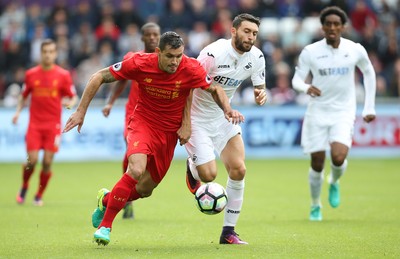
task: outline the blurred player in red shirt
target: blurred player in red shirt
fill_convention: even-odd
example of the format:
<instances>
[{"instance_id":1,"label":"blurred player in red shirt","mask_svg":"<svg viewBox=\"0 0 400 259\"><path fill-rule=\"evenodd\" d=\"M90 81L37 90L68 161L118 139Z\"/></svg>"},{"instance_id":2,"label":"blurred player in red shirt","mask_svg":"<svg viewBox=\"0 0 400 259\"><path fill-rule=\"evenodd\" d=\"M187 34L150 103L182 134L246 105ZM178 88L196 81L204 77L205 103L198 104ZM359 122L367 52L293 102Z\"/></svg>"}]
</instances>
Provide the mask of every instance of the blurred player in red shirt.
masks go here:
<instances>
[{"instance_id":1,"label":"blurred player in red shirt","mask_svg":"<svg viewBox=\"0 0 400 259\"><path fill-rule=\"evenodd\" d=\"M39 150L44 150L42 169L40 174L39 187L34 199L34 204L38 206L43 206L42 196L52 174L51 167L54 155L59 149L61 130L61 122L62 106L69 109L76 103L77 99L75 89L69 72L55 64L57 54L56 43L49 39L42 42L41 47L41 57L40 64L26 71L24 88L19 99L15 115L12 120L13 124L17 124L20 113L29 95L30 97L30 116L28 128L26 135L26 144L28 156L27 161L23 166L23 181L21 189L17 196L16 201L20 204L24 203L25 197L29 184L29 180L34 171L35 166L37 162Z\"/></svg>"},{"instance_id":2,"label":"blurred player in red shirt","mask_svg":"<svg viewBox=\"0 0 400 259\"><path fill-rule=\"evenodd\" d=\"M127 155L129 162L128 170L115 185L111 192L103 188L98 193L98 206L92 216L93 226L98 228L94 234L94 240L99 244L107 245L110 241L110 233L114 219L120 210L125 206L126 202L151 196L153 191L165 176L172 160L178 139L181 145L188 142L191 131L190 111L192 88L202 88L212 93L216 101L224 111L225 117L235 123L239 123L243 116L238 112L230 108L229 101L222 88L216 84L211 84L212 80L198 61L184 55L184 44L182 39L176 32L166 32L161 36L159 45L156 49L156 53L135 53L131 57L93 74L85 89L77 110L69 117L63 132L67 132L76 126L80 132L88 106L102 84L113 82L117 80L136 80L139 85L139 93L136 108L130 116L127 141L128 145Z\"/></svg>"},{"instance_id":3,"label":"blurred player in red shirt","mask_svg":"<svg viewBox=\"0 0 400 259\"><path fill-rule=\"evenodd\" d=\"M160 38L160 28L157 24L153 23L147 23L141 27L142 39L144 43L144 53L153 53L158 45ZM131 83L131 86L128 98L125 108L125 112L124 137L126 143L127 134L130 114L132 114L136 106L139 91L137 81L133 80ZM128 85L129 80L118 80L109 98L107 103L104 107L102 111L104 116L108 117L111 111L113 105L116 99L118 98ZM124 208L123 218L128 219L130 218L133 219L134 215L132 202L127 202ZM123 173L127 172L128 162L128 158L125 152L123 163ZM133 52L128 52L123 58L124 60L130 58L133 54Z\"/></svg>"}]
</instances>

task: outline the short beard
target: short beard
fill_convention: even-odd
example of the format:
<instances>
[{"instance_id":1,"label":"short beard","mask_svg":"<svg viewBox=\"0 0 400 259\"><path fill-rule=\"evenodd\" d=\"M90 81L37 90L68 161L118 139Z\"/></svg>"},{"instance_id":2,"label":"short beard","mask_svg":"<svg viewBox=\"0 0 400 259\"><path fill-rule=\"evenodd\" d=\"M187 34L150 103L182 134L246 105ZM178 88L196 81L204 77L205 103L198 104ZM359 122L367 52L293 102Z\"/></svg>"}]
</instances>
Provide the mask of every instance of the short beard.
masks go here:
<instances>
[{"instance_id":1,"label":"short beard","mask_svg":"<svg viewBox=\"0 0 400 259\"><path fill-rule=\"evenodd\" d=\"M244 47L243 43L241 42L240 42L239 38L235 38L235 39L234 43L236 48L240 51L244 52L248 52L250 51L252 46L249 48L248 49Z\"/></svg>"}]
</instances>

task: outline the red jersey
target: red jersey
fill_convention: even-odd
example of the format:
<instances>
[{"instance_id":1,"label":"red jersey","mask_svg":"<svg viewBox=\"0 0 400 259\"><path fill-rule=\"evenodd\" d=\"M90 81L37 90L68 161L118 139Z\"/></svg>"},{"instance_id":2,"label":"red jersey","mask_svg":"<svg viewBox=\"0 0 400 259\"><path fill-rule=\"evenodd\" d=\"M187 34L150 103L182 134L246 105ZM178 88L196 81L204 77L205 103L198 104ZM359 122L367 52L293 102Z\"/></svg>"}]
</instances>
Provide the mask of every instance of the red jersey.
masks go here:
<instances>
[{"instance_id":1,"label":"red jersey","mask_svg":"<svg viewBox=\"0 0 400 259\"><path fill-rule=\"evenodd\" d=\"M132 80L131 85L130 92L129 90L128 100L125 107L126 109L126 124L128 124L128 117L132 114L137 103L138 95L138 83L134 80ZM128 59L133 56L134 53L132 52L128 52L123 58L123 60Z\"/></svg>"},{"instance_id":2,"label":"red jersey","mask_svg":"<svg viewBox=\"0 0 400 259\"><path fill-rule=\"evenodd\" d=\"M69 72L55 64L50 70L43 70L41 66L36 66L26 71L24 88L21 95L25 98L30 94L31 95L30 108L30 114L29 127L42 128L54 127L54 125L61 123L61 116L62 106L61 99L67 96L72 97L76 94L74 86Z\"/></svg>"},{"instance_id":3,"label":"red jersey","mask_svg":"<svg viewBox=\"0 0 400 259\"><path fill-rule=\"evenodd\" d=\"M158 65L158 53L134 53L131 58L127 59L115 64L109 68L114 77L119 80L124 79L137 80L139 87L139 95L135 112L132 116L136 117L141 121L146 121L154 128L165 131L172 131L176 132L181 126L183 112L187 98L192 88L198 88L207 89L211 83L211 79L197 60L183 55L181 62L176 72L171 74L161 70Z\"/></svg>"}]
</instances>

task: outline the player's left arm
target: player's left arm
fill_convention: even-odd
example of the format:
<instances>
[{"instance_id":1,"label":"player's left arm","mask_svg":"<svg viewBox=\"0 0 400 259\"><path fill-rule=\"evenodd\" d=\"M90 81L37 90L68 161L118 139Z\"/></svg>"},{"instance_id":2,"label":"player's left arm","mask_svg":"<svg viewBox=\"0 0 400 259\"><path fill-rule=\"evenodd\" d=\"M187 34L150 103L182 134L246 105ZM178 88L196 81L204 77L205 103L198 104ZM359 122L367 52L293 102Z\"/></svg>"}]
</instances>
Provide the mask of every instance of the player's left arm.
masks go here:
<instances>
[{"instance_id":1,"label":"player's left arm","mask_svg":"<svg viewBox=\"0 0 400 259\"><path fill-rule=\"evenodd\" d=\"M364 47L359 44L357 44L360 50L360 56L361 56L360 60L357 64L357 66L361 71L363 75L363 82L365 90L365 95L364 106L362 114L364 121L368 123L374 120L376 116L375 107L376 82L376 77L374 69L366 51Z\"/></svg>"},{"instance_id":2,"label":"player's left arm","mask_svg":"<svg viewBox=\"0 0 400 259\"><path fill-rule=\"evenodd\" d=\"M261 84L263 85L258 85L254 86L254 90L255 102L259 105L264 105L266 102L267 101L266 86L265 84Z\"/></svg>"},{"instance_id":3,"label":"player's left arm","mask_svg":"<svg viewBox=\"0 0 400 259\"><path fill-rule=\"evenodd\" d=\"M209 92L210 92L214 100L223 111L226 119L234 124L239 124L244 121L244 117L239 111L235 110L233 110L230 104L229 99L221 85L220 85L214 81L213 81L210 86L210 87L205 90Z\"/></svg>"},{"instance_id":4,"label":"player's left arm","mask_svg":"<svg viewBox=\"0 0 400 259\"><path fill-rule=\"evenodd\" d=\"M96 72L92 75L87 84L82 95L82 97L75 112L71 115L66 124L64 128L63 132L67 132L76 126L78 126L78 131L79 133L83 124L85 116L89 105L92 100L100 87L104 83L109 83L114 82L117 80L110 71L109 66Z\"/></svg>"},{"instance_id":5,"label":"player's left arm","mask_svg":"<svg viewBox=\"0 0 400 259\"><path fill-rule=\"evenodd\" d=\"M185 144L189 141L191 134L191 108L192 102L193 90L190 90L190 94L187 98L185 106L183 113L182 122L181 126L178 130L177 133L179 141L179 142L181 146Z\"/></svg>"}]
</instances>

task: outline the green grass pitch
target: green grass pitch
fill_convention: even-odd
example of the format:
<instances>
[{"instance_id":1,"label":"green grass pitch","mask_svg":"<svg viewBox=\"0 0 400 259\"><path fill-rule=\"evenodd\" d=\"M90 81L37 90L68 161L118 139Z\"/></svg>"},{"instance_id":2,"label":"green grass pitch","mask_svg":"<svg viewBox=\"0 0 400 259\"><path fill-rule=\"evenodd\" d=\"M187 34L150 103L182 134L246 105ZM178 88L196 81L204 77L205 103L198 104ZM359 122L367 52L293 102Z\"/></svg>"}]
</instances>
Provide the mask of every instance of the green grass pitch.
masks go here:
<instances>
[{"instance_id":1,"label":"green grass pitch","mask_svg":"<svg viewBox=\"0 0 400 259\"><path fill-rule=\"evenodd\" d=\"M310 200L308 186L308 160L247 160L247 167L245 200L239 222L236 229L242 238L250 243L246 246L218 245L223 215L206 215L199 212L185 184L185 161L174 160L166 177L150 198L138 200L134 203L135 220L122 220L121 215L117 215L111 235L111 243L105 247L93 243L92 238L95 230L91 225L91 213L96 205L96 193L102 187L111 188L121 176L121 163L114 162L55 163L53 167L54 174L44 198L45 207L34 207L32 202L38 181L39 167L31 179L31 187L24 205L16 205L15 198L21 179L21 164L0 163L0 228L1 232L0 258L400 258L400 159L373 159L367 160L349 159L349 167L341 182L342 202L338 208L332 210L327 201L327 183L323 187L323 222L309 222L308 217ZM220 163L217 181L225 186L227 174Z\"/></svg>"}]
</instances>

